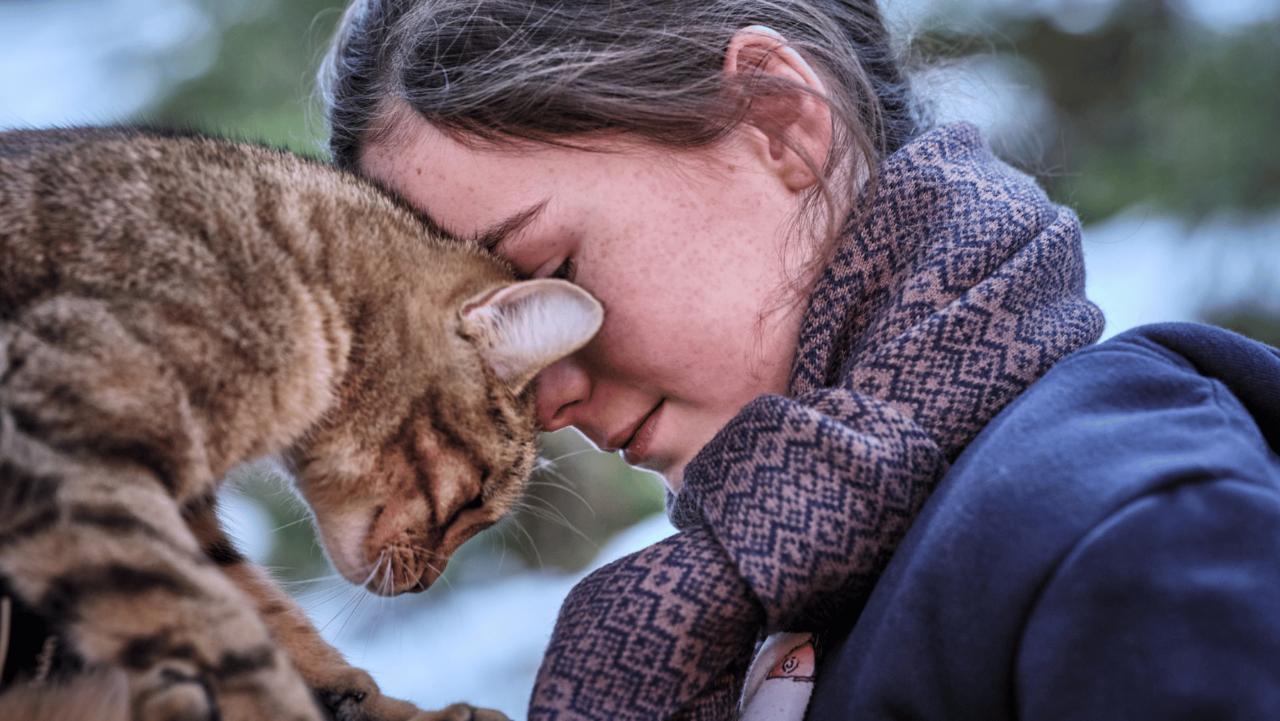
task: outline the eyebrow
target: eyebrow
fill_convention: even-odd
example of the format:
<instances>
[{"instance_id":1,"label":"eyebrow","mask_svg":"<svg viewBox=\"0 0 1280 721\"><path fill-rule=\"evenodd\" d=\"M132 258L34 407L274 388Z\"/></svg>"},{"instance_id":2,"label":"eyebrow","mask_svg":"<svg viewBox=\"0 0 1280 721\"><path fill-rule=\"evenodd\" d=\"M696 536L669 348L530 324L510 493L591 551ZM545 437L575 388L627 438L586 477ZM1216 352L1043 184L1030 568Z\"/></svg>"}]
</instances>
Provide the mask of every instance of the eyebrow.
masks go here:
<instances>
[{"instance_id":1,"label":"eyebrow","mask_svg":"<svg viewBox=\"0 0 1280 721\"><path fill-rule=\"evenodd\" d=\"M493 252L499 244L509 236L531 223L546 206L548 201L544 200L492 225L476 234L473 239L481 247L488 251Z\"/></svg>"}]
</instances>

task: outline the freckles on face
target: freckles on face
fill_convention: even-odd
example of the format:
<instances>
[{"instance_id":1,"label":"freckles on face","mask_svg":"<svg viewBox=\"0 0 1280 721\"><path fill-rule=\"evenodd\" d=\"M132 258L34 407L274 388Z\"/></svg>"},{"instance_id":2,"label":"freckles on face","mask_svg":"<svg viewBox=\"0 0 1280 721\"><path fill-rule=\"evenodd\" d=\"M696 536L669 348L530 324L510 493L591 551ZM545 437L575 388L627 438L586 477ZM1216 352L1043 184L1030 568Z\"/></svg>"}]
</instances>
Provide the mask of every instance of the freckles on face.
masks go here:
<instances>
[{"instance_id":1,"label":"freckles on face","mask_svg":"<svg viewBox=\"0 0 1280 721\"><path fill-rule=\"evenodd\" d=\"M604 326L589 345L539 378L539 416L545 428L575 425L600 446L613 447L638 436L637 427L661 407L645 435L645 453L629 454L628 459L664 473L682 467L741 406L763 392L783 393L799 326L800 303L778 305L779 293L788 283L782 248L799 206L797 198L754 162L751 154L736 144L707 151L668 151L630 145L609 153L544 146L525 148L472 148L455 141L420 120L406 142L368 148L362 162L364 171L399 193L451 233L489 245L529 276L564 275L596 296L606 308Z\"/></svg>"}]
</instances>

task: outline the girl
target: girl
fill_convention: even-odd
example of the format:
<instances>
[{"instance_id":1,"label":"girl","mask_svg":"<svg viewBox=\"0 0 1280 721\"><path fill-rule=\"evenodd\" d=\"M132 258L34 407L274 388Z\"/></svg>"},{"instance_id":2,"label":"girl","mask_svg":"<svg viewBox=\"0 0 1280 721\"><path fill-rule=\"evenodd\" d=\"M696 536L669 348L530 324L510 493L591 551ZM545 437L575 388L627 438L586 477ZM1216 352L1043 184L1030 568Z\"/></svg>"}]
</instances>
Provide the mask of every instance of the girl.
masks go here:
<instances>
[{"instance_id":1,"label":"girl","mask_svg":"<svg viewBox=\"0 0 1280 721\"><path fill-rule=\"evenodd\" d=\"M591 291L607 308L604 326L592 344L538 376L539 414L545 430L573 425L599 446L665 476L677 535L592 574L566 600L534 690L530 718L1095 718L1179 715L1280 717L1280 464L1275 453L1280 360L1272 350L1218 330L1191 326L1150 327L1089 348L1103 329L1101 313L1084 298L1078 221L1021 174L994 158L973 125L924 126L872 0L357 0L348 10L322 71L333 160L381 181L450 232L492 249L530 277L565 277Z\"/></svg>"}]
</instances>

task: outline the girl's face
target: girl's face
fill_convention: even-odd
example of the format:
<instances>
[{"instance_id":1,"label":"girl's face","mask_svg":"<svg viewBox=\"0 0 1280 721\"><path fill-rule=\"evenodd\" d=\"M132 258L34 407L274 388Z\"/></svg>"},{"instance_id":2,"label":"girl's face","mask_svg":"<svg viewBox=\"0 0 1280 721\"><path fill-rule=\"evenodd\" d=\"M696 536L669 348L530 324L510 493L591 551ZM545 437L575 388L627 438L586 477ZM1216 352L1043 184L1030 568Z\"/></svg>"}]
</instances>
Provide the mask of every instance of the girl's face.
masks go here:
<instances>
[{"instance_id":1,"label":"girl's face","mask_svg":"<svg viewBox=\"0 0 1280 721\"><path fill-rule=\"evenodd\" d=\"M784 393L804 307L788 290L789 271L810 259L801 256L813 243L786 240L795 230L803 198L769 161L769 144L743 132L709 150L679 151L638 144L602 143L600 152L546 146L470 147L450 138L412 113L405 113L392 142L371 144L362 156L362 170L399 193L451 233L490 247L528 277L566 277L595 295L605 307L604 327L587 347L543 371L537 379L539 421L546 431L573 425L604 451L621 450L628 463L663 474L672 488L678 488L683 467L743 405L762 393Z\"/></svg>"}]
</instances>

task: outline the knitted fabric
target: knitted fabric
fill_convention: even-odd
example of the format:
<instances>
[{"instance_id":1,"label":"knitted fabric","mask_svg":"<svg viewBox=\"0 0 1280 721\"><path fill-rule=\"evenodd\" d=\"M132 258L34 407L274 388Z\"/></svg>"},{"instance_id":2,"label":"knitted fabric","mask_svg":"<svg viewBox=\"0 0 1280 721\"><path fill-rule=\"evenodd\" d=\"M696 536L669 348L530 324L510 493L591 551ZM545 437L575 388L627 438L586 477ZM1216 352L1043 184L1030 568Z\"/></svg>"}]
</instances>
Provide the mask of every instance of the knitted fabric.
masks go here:
<instances>
[{"instance_id":1,"label":"knitted fabric","mask_svg":"<svg viewBox=\"0 0 1280 721\"><path fill-rule=\"evenodd\" d=\"M1079 223L1072 212L1051 203L1032 180L994 158L975 127L963 123L936 128L885 160L868 214L843 232L835 255L814 288L799 339L787 397L764 395L745 406L686 467L681 491L668 509L681 533L594 572L573 589L562 609L532 697L529 719L733 719L743 677L761 633L821 629L857 614L917 513L950 464L991 418L1065 355L1098 339L1102 315L1085 297Z\"/></svg>"}]
</instances>

